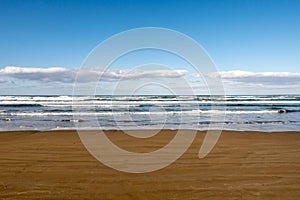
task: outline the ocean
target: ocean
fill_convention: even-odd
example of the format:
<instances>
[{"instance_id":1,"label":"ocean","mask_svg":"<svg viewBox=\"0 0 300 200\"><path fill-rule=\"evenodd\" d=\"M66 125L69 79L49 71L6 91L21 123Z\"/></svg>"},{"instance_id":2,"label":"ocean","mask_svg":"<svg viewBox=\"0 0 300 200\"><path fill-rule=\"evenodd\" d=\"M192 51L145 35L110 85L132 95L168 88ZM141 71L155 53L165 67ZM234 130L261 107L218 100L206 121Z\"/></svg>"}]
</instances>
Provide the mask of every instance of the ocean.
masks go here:
<instances>
[{"instance_id":1,"label":"ocean","mask_svg":"<svg viewBox=\"0 0 300 200\"><path fill-rule=\"evenodd\" d=\"M191 96L143 96L139 96L0 96L0 131L23 130L47 130L70 129L100 129L104 130L121 129L187 129L206 130L211 129L268 131L300 131L300 95L253 95L211 96L207 95Z\"/></svg>"}]
</instances>

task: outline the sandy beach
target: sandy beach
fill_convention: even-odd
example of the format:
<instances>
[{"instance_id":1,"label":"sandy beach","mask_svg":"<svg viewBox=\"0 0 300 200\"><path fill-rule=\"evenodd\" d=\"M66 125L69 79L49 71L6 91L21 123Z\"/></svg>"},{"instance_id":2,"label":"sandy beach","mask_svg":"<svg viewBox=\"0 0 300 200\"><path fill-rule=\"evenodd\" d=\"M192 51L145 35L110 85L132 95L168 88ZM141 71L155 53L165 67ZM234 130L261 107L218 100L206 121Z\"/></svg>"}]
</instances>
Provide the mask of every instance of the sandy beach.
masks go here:
<instances>
[{"instance_id":1,"label":"sandy beach","mask_svg":"<svg viewBox=\"0 0 300 200\"><path fill-rule=\"evenodd\" d=\"M243 132L224 131L212 152L204 159L198 159L198 152L205 134L204 132L198 132L196 139L185 154L173 164L161 170L153 172L140 174L131 174L117 171L104 165L91 156L82 144L76 131L52 131L48 132L30 131L22 131L18 132L0 132L0 199L298 199L300 195L300 132L275 133ZM117 131L106 131L107 136L115 143L127 150L141 152L147 152L155 150L167 144L177 131L164 130L154 137L145 139L136 139Z\"/></svg>"}]
</instances>

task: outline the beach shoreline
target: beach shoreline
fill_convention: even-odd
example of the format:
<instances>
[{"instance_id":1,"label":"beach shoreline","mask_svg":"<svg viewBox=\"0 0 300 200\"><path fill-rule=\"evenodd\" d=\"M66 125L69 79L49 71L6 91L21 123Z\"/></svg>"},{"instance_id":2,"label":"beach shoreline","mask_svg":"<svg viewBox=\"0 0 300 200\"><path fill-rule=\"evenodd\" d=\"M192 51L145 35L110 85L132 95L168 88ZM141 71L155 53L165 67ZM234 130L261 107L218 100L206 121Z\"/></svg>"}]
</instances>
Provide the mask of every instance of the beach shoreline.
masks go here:
<instances>
[{"instance_id":1,"label":"beach shoreline","mask_svg":"<svg viewBox=\"0 0 300 200\"><path fill-rule=\"evenodd\" d=\"M300 194L300 132L277 132L223 131L214 149L203 159L198 159L198 153L206 132L198 131L193 143L181 157L169 166L160 170L148 173L134 174L122 172L107 167L90 155L84 146L75 130L32 131L0 131L0 199L203 199L297 199ZM149 152L157 150L167 144L176 135L176 130L161 130L159 134L147 139L134 138L117 130L105 131L109 139L125 150L136 152ZM187 134L190 130L185 130Z\"/></svg>"}]
</instances>

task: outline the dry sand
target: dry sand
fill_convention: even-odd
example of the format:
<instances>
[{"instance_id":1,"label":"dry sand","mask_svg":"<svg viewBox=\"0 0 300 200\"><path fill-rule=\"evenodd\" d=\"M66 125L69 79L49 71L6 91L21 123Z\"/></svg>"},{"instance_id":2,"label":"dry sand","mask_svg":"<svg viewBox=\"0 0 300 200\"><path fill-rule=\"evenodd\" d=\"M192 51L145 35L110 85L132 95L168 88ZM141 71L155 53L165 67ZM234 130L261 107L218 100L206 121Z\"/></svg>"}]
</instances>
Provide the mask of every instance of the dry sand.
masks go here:
<instances>
[{"instance_id":1,"label":"dry sand","mask_svg":"<svg viewBox=\"0 0 300 200\"><path fill-rule=\"evenodd\" d=\"M227 131L223 132L217 144L211 153L204 159L198 159L198 153L204 136L204 132L199 132L194 142L183 156L173 164L161 170L149 173L139 174L131 174L120 172L105 166L92 157L84 147L75 131L59 131L45 132L32 131L28 132L0 132L0 199L181 199L300 199L300 133L295 132L281 133L237 132ZM150 139L134 139L120 132L114 131L106 132L113 142L128 150L143 152L152 151L163 146L174 136L175 132L166 130Z\"/></svg>"}]
</instances>

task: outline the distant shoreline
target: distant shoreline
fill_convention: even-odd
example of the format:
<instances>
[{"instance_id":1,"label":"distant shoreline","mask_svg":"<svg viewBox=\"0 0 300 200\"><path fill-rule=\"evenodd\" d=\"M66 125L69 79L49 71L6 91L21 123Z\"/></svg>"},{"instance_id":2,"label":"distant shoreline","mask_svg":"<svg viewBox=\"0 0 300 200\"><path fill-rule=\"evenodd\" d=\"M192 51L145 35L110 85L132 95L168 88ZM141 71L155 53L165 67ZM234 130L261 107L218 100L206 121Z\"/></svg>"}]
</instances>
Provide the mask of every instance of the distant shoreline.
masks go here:
<instances>
[{"instance_id":1,"label":"distant shoreline","mask_svg":"<svg viewBox=\"0 0 300 200\"><path fill-rule=\"evenodd\" d=\"M179 130L182 131L195 131L201 133L206 133L209 131L222 131L222 133L270 133L282 133L280 134L289 133L299 133L300 135L300 130L298 131L280 131L282 130L276 131L272 131L252 130L232 130L228 129L220 130L216 129L206 130L184 129L124 129L97 129L75 129L77 128L71 129L66 129L62 128L60 129L56 129L42 130L44 129L38 130L33 129L31 130L1 130L0 128L0 134L3 133L16 133L14 132L23 133L31 132L34 133L43 133L48 132L46 133L57 132L71 132L84 131L82 132L89 131L93 131L110 132L114 132L133 131L173 131L175 132Z\"/></svg>"}]
</instances>

